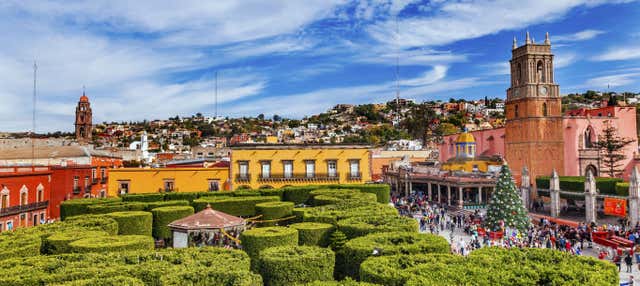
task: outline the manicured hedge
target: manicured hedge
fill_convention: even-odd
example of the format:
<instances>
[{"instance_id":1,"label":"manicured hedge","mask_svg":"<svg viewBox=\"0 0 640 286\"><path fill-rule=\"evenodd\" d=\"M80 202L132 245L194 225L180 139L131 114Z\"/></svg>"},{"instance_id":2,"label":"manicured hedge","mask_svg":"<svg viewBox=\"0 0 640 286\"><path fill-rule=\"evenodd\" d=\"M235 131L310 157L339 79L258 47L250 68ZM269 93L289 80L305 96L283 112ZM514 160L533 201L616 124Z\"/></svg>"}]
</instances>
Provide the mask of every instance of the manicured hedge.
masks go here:
<instances>
[{"instance_id":1,"label":"manicured hedge","mask_svg":"<svg viewBox=\"0 0 640 286\"><path fill-rule=\"evenodd\" d=\"M520 249L485 248L475 251L467 258L460 256L437 254L428 254L385 256L368 258L360 267L360 280L385 285L479 285L545 285L618 285L618 274L615 265L607 261L600 261L593 257L575 256L568 253L547 249Z\"/></svg>"},{"instance_id":2,"label":"manicured hedge","mask_svg":"<svg viewBox=\"0 0 640 286\"><path fill-rule=\"evenodd\" d=\"M326 247L330 244L329 238L331 234L336 228L331 224L322 223L306 222L301 223L295 223L288 226L298 230L299 242L300 245L318 246Z\"/></svg>"},{"instance_id":3,"label":"manicured hedge","mask_svg":"<svg viewBox=\"0 0 640 286\"><path fill-rule=\"evenodd\" d=\"M86 279L71 281L58 284L52 284L52 286L121 286L125 285L128 286L146 286L142 280L136 278L124 276L116 276L114 277L105 277Z\"/></svg>"},{"instance_id":4,"label":"manicured hedge","mask_svg":"<svg viewBox=\"0 0 640 286\"><path fill-rule=\"evenodd\" d=\"M261 196L261 192L260 194L259 190L237 190L233 192L232 191L232 196L240 197L253 196Z\"/></svg>"},{"instance_id":5,"label":"manicured hedge","mask_svg":"<svg viewBox=\"0 0 640 286\"><path fill-rule=\"evenodd\" d=\"M292 216L293 215L297 217L291 222L302 222L303 220L304 214L308 211L312 210L314 208L304 208L300 207L302 208L293 208L292 212Z\"/></svg>"},{"instance_id":6,"label":"manicured hedge","mask_svg":"<svg viewBox=\"0 0 640 286\"><path fill-rule=\"evenodd\" d=\"M164 194L165 198L164 196L165 201L184 200L189 201L190 203L194 200L202 196L202 193L196 192L170 192Z\"/></svg>"},{"instance_id":7,"label":"manicured hedge","mask_svg":"<svg viewBox=\"0 0 640 286\"><path fill-rule=\"evenodd\" d=\"M337 225L338 221L353 217L387 216L398 217L398 212L396 208L388 205L379 204L375 204L371 204L364 206L357 206L346 208L342 206L323 206L311 208L310 210L304 212L303 222L322 222Z\"/></svg>"},{"instance_id":8,"label":"manicured hedge","mask_svg":"<svg viewBox=\"0 0 640 286\"><path fill-rule=\"evenodd\" d=\"M378 202L386 204L390 202L390 185L386 184L345 184L341 185L331 185L325 186L331 188L340 188L355 189L365 193L371 193L376 194Z\"/></svg>"},{"instance_id":9,"label":"manicured hedge","mask_svg":"<svg viewBox=\"0 0 640 286\"><path fill-rule=\"evenodd\" d=\"M194 214L194 209L190 206L167 206L165 207L160 207L152 209L151 212L153 215L153 228L152 233L155 238L160 239L167 239L172 238L172 233L168 226L172 222L177 220L188 216Z\"/></svg>"},{"instance_id":10,"label":"manicured hedge","mask_svg":"<svg viewBox=\"0 0 640 286\"><path fill-rule=\"evenodd\" d=\"M628 196L629 192L629 188L630 184L627 182L618 182L616 185L616 194L620 196Z\"/></svg>"},{"instance_id":11,"label":"manicured hedge","mask_svg":"<svg viewBox=\"0 0 640 286\"><path fill-rule=\"evenodd\" d=\"M118 235L116 236L98 236L85 238L69 243L68 245L71 252L79 253L98 252L113 252L137 250L153 250L155 246L153 238L149 236L141 235Z\"/></svg>"},{"instance_id":12,"label":"manicured hedge","mask_svg":"<svg viewBox=\"0 0 640 286\"><path fill-rule=\"evenodd\" d=\"M284 189L260 189L258 190L261 196L276 196L280 198L282 201L284 198Z\"/></svg>"},{"instance_id":13,"label":"manicured hedge","mask_svg":"<svg viewBox=\"0 0 640 286\"><path fill-rule=\"evenodd\" d=\"M255 216L256 212L254 205L265 202L279 201L278 197L269 196L265 197L259 196L248 196L246 197L243 196L239 197L203 197L193 201L193 205L196 212L203 210L209 203L213 209L235 216Z\"/></svg>"},{"instance_id":14,"label":"manicured hedge","mask_svg":"<svg viewBox=\"0 0 640 286\"><path fill-rule=\"evenodd\" d=\"M317 189L321 188L321 186L293 186L289 187L282 188L284 189L284 200L294 202L296 205L308 203L310 196L310 192Z\"/></svg>"},{"instance_id":15,"label":"manicured hedge","mask_svg":"<svg viewBox=\"0 0 640 286\"><path fill-rule=\"evenodd\" d=\"M103 204L119 202L123 199L119 198L91 198L89 199L77 199L69 200L62 202L60 206L60 210L61 220L65 220L68 216L69 217L77 215L88 214L87 207L93 205Z\"/></svg>"},{"instance_id":16,"label":"manicured hedge","mask_svg":"<svg viewBox=\"0 0 640 286\"><path fill-rule=\"evenodd\" d=\"M308 283L296 284L298 286L377 286L378 284L369 283L365 282L359 282L354 280L350 278L340 281L316 281Z\"/></svg>"},{"instance_id":17,"label":"manicured hedge","mask_svg":"<svg viewBox=\"0 0 640 286\"><path fill-rule=\"evenodd\" d=\"M351 239L372 233L401 231L410 232L419 232L418 223L415 219L407 217L391 216L363 216L359 217L354 217L343 220L337 223L338 230L342 231L349 239Z\"/></svg>"},{"instance_id":18,"label":"manicured hedge","mask_svg":"<svg viewBox=\"0 0 640 286\"><path fill-rule=\"evenodd\" d=\"M89 231L75 230L71 230L62 232L51 235L47 237L43 240L43 253L48 254L59 254L68 253L72 252L69 244L75 241L85 238L92 237L109 236L108 232L102 231Z\"/></svg>"},{"instance_id":19,"label":"manicured hedge","mask_svg":"<svg viewBox=\"0 0 640 286\"><path fill-rule=\"evenodd\" d=\"M83 253L49 256L41 256L29 258L17 257L0 262L0 268L4 272L12 275L0 275L0 285L34 285L54 285L74 281L81 283L88 279L94 280L88 285L114 285L108 282L112 280L119 281L114 277L127 277L140 280L146 285L222 285L247 286L262 285L262 281L260 276L249 271L250 259L244 251L210 247L203 248L167 249L109 253Z\"/></svg>"},{"instance_id":20,"label":"manicured hedge","mask_svg":"<svg viewBox=\"0 0 640 286\"><path fill-rule=\"evenodd\" d=\"M292 212L294 207L294 202L287 202L276 201L272 202L259 203L255 205L256 213L258 215L262 215L261 220L271 220L283 218L292 216ZM275 222L270 222L265 225L275 225ZM278 223L280 225L287 223L283 221Z\"/></svg>"},{"instance_id":21,"label":"manicured hedge","mask_svg":"<svg viewBox=\"0 0 640 286\"><path fill-rule=\"evenodd\" d=\"M283 246L268 248L260 253L260 272L266 286L281 286L314 281L332 281L333 277L335 258L334 252L327 248L322 248L315 246Z\"/></svg>"},{"instance_id":22,"label":"manicured hedge","mask_svg":"<svg viewBox=\"0 0 640 286\"><path fill-rule=\"evenodd\" d=\"M450 246L446 239L437 235L406 232L388 232L384 233L375 233L353 239L347 242L344 246L342 251L337 254L337 264L343 272L339 277L343 277L343 274L358 279L360 266L368 257L372 256L373 251L377 249L380 255L413 254L439 253L444 254L450 253Z\"/></svg>"},{"instance_id":23,"label":"manicured hedge","mask_svg":"<svg viewBox=\"0 0 640 286\"><path fill-rule=\"evenodd\" d=\"M351 191L353 192L328 195L318 195L313 198L313 205L317 206L346 203L344 204L369 204L376 201L376 197L375 194L355 192Z\"/></svg>"},{"instance_id":24,"label":"manicured hedge","mask_svg":"<svg viewBox=\"0 0 640 286\"><path fill-rule=\"evenodd\" d=\"M105 214L114 212L133 211L142 211L146 209L148 203L140 202L120 202L116 203L102 204L96 205L92 205L87 207L87 212L90 214Z\"/></svg>"},{"instance_id":25,"label":"manicured hedge","mask_svg":"<svg viewBox=\"0 0 640 286\"><path fill-rule=\"evenodd\" d=\"M296 229L285 227L277 227L256 228L244 231L241 235L240 239L244 250L252 259L252 270L258 270L258 261L260 252L266 248L278 246L294 246L298 244L298 232Z\"/></svg>"},{"instance_id":26,"label":"manicured hedge","mask_svg":"<svg viewBox=\"0 0 640 286\"><path fill-rule=\"evenodd\" d=\"M130 194L122 195L122 201L127 202L151 202L164 201L165 199L165 193L146 193L144 194Z\"/></svg>"},{"instance_id":27,"label":"manicured hedge","mask_svg":"<svg viewBox=\"0 0 640 286\"><path fill-rule=\"evenodd\" d=\"M564 191L568 191L581 193L584 192L584 187L585 177L577 176L560 176L560 189ZM603 194L616 195L616 183L624 182L622 179L616 178L596 177L596 188ZM536 178L536 184L537 188L546 189L550 188L550 176L541 176Z\"/></svg>"},{"instance_id":28,"label":"manicured hedge","mask_svg":"<svg viewBox=\"0 0 640 286\"><path fill-rule=\"evenodd\" d=\"M141 235L152 236L153 215L149 212L137 211L132 211L130 212L116 212L107 214L107 216L115 220L118 224L118 234L123 235Z\"/></svg>"},{"instance_id":29,"label":"manicured hedge","mask_svg":"<svg viewBox=\"0 0 640 286\"><path fill-rule=\"evenodd\" d=\"M8 259L18 257L25 257L36 256L40 255L41 250L42 246L42 240L38 234L25 234L19 235L8 232L0 234L0 260Z\"/></svg>"},{"instance_id":30,"label":"manicured hedge","mask_svg":"<svg viewBox=\"0 0 640 286\"><path fill-rule=\"evenodd\" d=\"M66 228L69 227L78 227L83 228L87 230L93 230L104 231L111 235L118 235L118 222L113 219L106 216L100 215L82 215L78 216L70 217L61 224ZM52 224L44 225L38 227L48 228L56 224Z\"/></svg>"}]
</instances>

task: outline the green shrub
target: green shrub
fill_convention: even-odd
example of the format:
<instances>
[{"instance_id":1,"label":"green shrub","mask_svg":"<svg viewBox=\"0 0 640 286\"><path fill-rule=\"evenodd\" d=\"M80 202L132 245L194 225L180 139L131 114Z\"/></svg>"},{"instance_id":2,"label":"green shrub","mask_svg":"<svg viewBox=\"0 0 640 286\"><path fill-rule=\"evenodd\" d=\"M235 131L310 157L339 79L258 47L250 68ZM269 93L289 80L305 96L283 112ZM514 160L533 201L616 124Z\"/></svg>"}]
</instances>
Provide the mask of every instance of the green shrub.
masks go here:
<instances>
[{"instance_id":1,"label":"green shrub","mask_svg":"<svg viewBox=\"0 0 640 286\"><path fill-rule=\"evenodd\" d=\"M330 249L313 246L282 246L276 247L268 248L261 252L260 257L260 273L264 280L265 285L270 286L291 285L297 283L302 283L314 281L332 281L335 261L334 253Z\"/></svg>"},{"instance_id":2,"label":"green shrub","mask_svg":"<svg viewBox=\"0 0 640 286\"><path fill-rule=\"evenodd\" d=\"M200 197L204 193L196 192L171 192L163 194L165 195L165 201L184 200L189 201L190 203L194 200Z\"/></svg>"},{"instance_id":3,"label":"green shrub","mask_svg":"<svg viewBox=\"0 0 640 286\"><path fill-rule=\"evenodd\" d=\"M131 211L142 211L146 209L148 203L140 202L120 202L116 203L102 204L96 205L92 205L87 207L87 212L90 214L105 214L114 212Z\"/></svg>"},{"instance_id":4,"label":"green shrub","mask_svg":"<svg viewBox=\"0 0 640 286\"><path fill-rule=\"evenodd\" d=\"M278 197L282 200L284 200L284 189L260 189L258 190L261 196L276 196Z\"/></svg>"},{"instance_id":5,"label":"green shrub","mask_svg":"<svg viewBox=\"0 0 640 286\"><path fill-rule=\"evenodd\" d=\"M320 186L292 186L290 187L286 187L282 190L284 190L284 200L294 202L295 205L301 204L307 204L310 197L309 193L314 190L320 188Z\"/></svg>"},{"instance_id":6,"label":"green shrub","mask_svg":"<svg viewBox=\"0 0 640 286\"><path fill-rule=\"evenodd\" d=\"M584 185L585 177L577 176L559 176L560 183L560 189L564 191L576 192L580 193L584 192ZM624 181L622 179L616 178L596 177L596 188L603 194L616 195L616 184ZM536 184L537 188L546 189L550 188L550 176L540 176L536 178Z\"/></svg>"},{"instance_id":7,"label":"green shrub","mask_svg":"<svg viewBox=\"0 0 640 286\"><path fill-rule=\"evenodd\" d=\"M166 273L160 277L160 285L190 286L199 285L203 286L210 285L250 286L263 285L263 281L261 276L246 270L226 269L224 272L218 269L211 269L210 267L198 266L199 267L182 268L178 268L174 271L170 273Z\"/></svg>"},{"instance_id":8,"label":"green shrub","mask_svg":"<svg viewBox=\"0 0 640 286\"><path fill-rule=\"evenodd\" d=\"M398 231L413 232L418 232L418 222L413 218L394 216L363 216L361 217L354 217L339 221L337 224L338 229L344 233L350 239L366 235L371 233L384 232L394 232Z\"/></svg>"},{"instance_id":9,"label":"green shrub","mask_svg":"<svg viewBox=\"0 0 640 286\"><path fill-rule=\"evenodd\" d=\"M172 201L168 201L152 202L147 203L145 208L144 211L150 211L156 208L162 207L175 206L190 206L190 205L189 201L185 200L176 200Z\"/></svg>"},{"instance_id":10,"label":"green shrub","mask_svg":"<svg viewBox=\"0 0 640 286\"><path fill-rule=\"evenodd\" d=\"M324 223L305 222L301 223L295 223L288 226L298 230L299 242L300 245L316 246L327 247L331 241L329 240L331 233L336 229L333 225Z\"/></svg>"},{"instance_id":11,"label":"green shrub","mask_svg":"<svg viewBox=\"0 0 640 286\"><path fill-rule=\"evenodd\" d=\"M398 217L398 212L396 207L376 203L372 204L371 203L365 206L357 206L349 207L349 205L330 205L311 208L303 213L303 221L310 222L322 222L337 225L338 221L353 217L385 216L389 216Z\"/></svg>"},{"instance_id":12,"label":"green shrub","mask_svg":"<svg viewBox=\"0 0 640 286\"><path fill-rule=\"evenodd\" d=\"M42 246L42 240L38 234L17 234L8 232L0 234L0 260L8 259L16 257L25 257L36 256L40 255L41 250Z\"/></svg>"},{"instance_id":13,"label":"green shrub","mask_svg":"<svg viewBox=\"0 0 640 286\"><path fill-rule=\"evenodd\" d=\"M375 286L379 284L376 284L369 283L363 282L359 282L349 278L346 279L341 281L317 281L301 284L295 284L298 286Z\"/></svg>"},{"instance_id":14,"label":"green shrub","mask_svg":"<svg viewBox=\"0 0 640 286\"><path fill-rule=\"evenodd\" d=\"M292 212L292 216L293 215L297 217L291 222L302 222L303 220L304 214L308 211L312 210L314 208L293 208Z\"/></svg>"},{"instance_id":15,"label":"green shrub","mask_svg":"<svg viewBox=\"0 0 640 286\"><path fill-rule=\"evenodd\" d=\"M118 235L116 236L98 236L85 238L69 243L69 247L71 251L77 253L100 252L113 252L137 250L153 250L155 246L154 240L151 236L139 235Z\"/></svg>"},{"instance_id":16,"label":"green shrub","mask_svg":"<svg viewBox=\"0 0 640 286\"><path fill-rule=\"evenodd\" d=\"M375 194L379 203L388 204L390 201L390 185L386 184L346 184L344 185L331 185L325 186L331 188L340 188L355 189L361 192L366 193L371 193Z\"/></svg>"},{"instance_id":17,"label":"green shrub","mask_svg":"<svg viewBox=\"0 0 640 286\"><path fill-rule=\"evenodd\" d=\"M341 252L337 254L337 263L345 272L342 274L355 278L359 278L359 274L360 264L372 255L373 251L377 250L379 255L414 254L439 253L444 254L450 253L450 247L445 238L437 235L406 232L388 232L386 233L375 233L353 239L347 242ZM338 277L343 277L343 275L338 275Z\"/></svg>"},{"instance_id":18,"label":"green shrub","mask_svg":"<svg viewBox=\"0 0 640 286\"><path fill-rule=\"evenodd\" d=\"M294 205L293 202L287 202L276 201L272 202L259 203L255 205L256 214L263 216L259 220L273 220L292 216L292 213ZM275 225L277 222L266 222L266 225ZM277 224L281 225L287 222L284 221L282 221Z\"/></svg>"},{"instance_id":19,"label":"green shrub","mask_svg":"<svg viewBox=\"0 0 640 286\"><path fill-rule=\"evenodd\" d=\"M57 286L146 286L140 279L126 276L116 276L114 277L105 277L85 279L80 280L70 281L58 284L51 284Z\"/></svg>"},{"instance_id":20,"label":"green shrub","mask_svg":"<svg viewBox=\"0 0 640 286\"><path fill-rule=\"evenodd\" d=\"M318 206L336 204L347 203L345 204L362 203L369 204L376 201L376 197L375 194L355 192L356 191L352 191L348 193L338 193L330 195L316 195L313 199L313 205Z\"/></svg>"},{"instance_id":21,"label":"green shrub","mask_svg":"<svg viewBox=\"0 0 640 286\"><path fill-rule=\"evenodd\" d=\"M71 249L69 245L72 242L85 238L90 237L109 236L108 232L102 231L82 231L71 229L68 231L62 232L51 235L47 237L43 240L43 253L48 254L55 254L70 253Z\"/></svg>"},{"instance_id":22,"label":"green shrub","mask_svg":"<svg viewBox=\"0 0 640 286\"><path fill-rule=\"evenodd\" d=\"M232 191L232 195L236 197L251 196L261 196L261 194L259 190L237 190L233 192Z\"/></svg>"},{"instance_id":23,"label":"green shrub","mask_svg":"<svg viewBox=\"0 0 640 286\"><path fill-rule=\"evenodd\" d=\"M123 199L119 198L92 198L90 199L77 199L69 200L65 201L60 204L60 210L61 220L64 220L69 217L77 215L88 214L87 207L91 205L103 204L119 202Z\"/></svg>"},{"instance_id":24,"label":"green shrub","mask_svg":"<svg viewBox=\"0 0 640 286\"><path fill-rule=\"evenodd\" d=\"M172 222L177 220L188 216L194 214L194 209L190 206L166 206L152 209L151 212L153 215L153 236L158 239L167 239L172 238L172 233L168 226Z\"/></svg>"},{"instance_id":25,"label":"green shrub","mask_svg":"<svg viewBox=\"0 0 640 286\"><path fill-rule=\"evenodd\" d=\"M616 194L620 196L628 196L629 186L630 186L628 182L618 182L616 185L615 190L616 188Z\"/></svg>"},{"instance_id":26,"label":"green shrub","mask_svg":"<svg viewBox=\"0 0 640 286\"><path fill-rule=\"evenodd\" d=\"M267 227L263 228L256 228L244 231L241 235L240 239L244 250L251 258L253 270L257 270L257 262L260 252L266 248L278 246L294 246L298 244L298 232L296 229L284 227Z\"/></svg>"},{"instance_id":27,"label":"green shrub","mask_svg":"<svg viewBox=\"0 0 640 286\"><path fill-rule=\"evenodd\" d=\"M107 214L107 216L115 220L118 224L118 234L123 235L141 235L152 236L152 230L153 216L150 212L136 211L132 211L130 212L116 212Z\"/></svg>"},{"instance_id":28,"label":"green shrub","mask_svg":"<svg viewBox=\"0 0 640 286\"><path fill-rule=\"evenodd\" d=\"M109 217L101 215L82 215L78 216L70 217L61 224L66 228L79 227L87 230L91 230L104 231L111 235L118 235L118 222L115 220ZM41 227L48 227L56 224L48 224Z\"/></svg>"},{"instance_id":29,"label":"green shrub","mask_svg":"<svg viewBox=\"0 0 640 286\"><path fill-rule=\"evenodd\" d=\"M208 204L211 205L211 208L234 216L255 216L256 212L255 209L255 205L264 202L279 201L279 197L264 197L260 196L254 197L249 196L245 197L203 197L193 201L193 205L196 212L203 210Z\"/></svg>"},{"instance_id":30,"label":"green shrub","mask_svg":"<svg viewBox=\"0 0 640 286\"><path fill-rule=\"evenodd\" d=\"M143 194L129 194L121 195L122 201L125 202L151 202L164 201L165 199L165 193L145 193Z\"/></svg>"}]
</instances>

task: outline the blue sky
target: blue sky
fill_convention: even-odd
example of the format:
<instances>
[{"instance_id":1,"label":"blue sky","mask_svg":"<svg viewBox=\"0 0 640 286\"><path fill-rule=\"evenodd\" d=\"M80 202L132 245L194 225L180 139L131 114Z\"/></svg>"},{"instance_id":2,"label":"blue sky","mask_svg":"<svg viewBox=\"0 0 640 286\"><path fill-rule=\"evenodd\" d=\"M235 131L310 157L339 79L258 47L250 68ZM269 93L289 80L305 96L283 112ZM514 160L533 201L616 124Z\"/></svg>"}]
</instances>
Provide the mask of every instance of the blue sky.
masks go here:
<instances>
[{"instance_id":1,"label":"blue sky","mask_svg":"<svg viewBox=\"0 0 640 286\"><path fill-rule=\"evenodd\" d=\"M591 89L640 92L640 2L623 0L451 1L374 0L366 1L319 0L291 1L23 1L4 0L0 5L0 131L23 131L31 129L32 60L38 61L37 131L72 130L75 105L85 86L92 103L95 122L152 119L197 113L213 114L214 72L219 74L219 114L225 116L254 116L260 113L298 118L323 111L338 103L384 102L395 97L395 56L399 55L401 96L419 101L458 98L504 97L508 82L508 65L513 37L522 45L526 30L540 43L549 31L555 58L555 78L563 94Z\"/></svg>"}]
</instances>

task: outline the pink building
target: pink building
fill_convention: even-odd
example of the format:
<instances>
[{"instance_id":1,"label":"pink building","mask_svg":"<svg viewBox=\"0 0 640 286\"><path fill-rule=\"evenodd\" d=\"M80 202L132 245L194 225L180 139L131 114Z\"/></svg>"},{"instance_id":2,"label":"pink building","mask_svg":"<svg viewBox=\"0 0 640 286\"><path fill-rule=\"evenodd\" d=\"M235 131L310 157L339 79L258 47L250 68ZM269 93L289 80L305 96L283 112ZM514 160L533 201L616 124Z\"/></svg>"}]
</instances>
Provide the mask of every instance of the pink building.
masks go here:
<instances>
[{"instance_id":1,"label":"pink building","mask_svg":"<svg viewBox=\"0 0 640 286\"><path fill-rule=\"evenodd\" d=\"M586 175L587 170L591 170L596 176L607 176L597 149L593 148L593 142L596 142L608 123L618 129L618 136L625 138L637 139L636 122L636 107L629 107L610 106L594 109L582 109L570 111L563 116L564 144L564 176L582 176ZM489 156L495 155L504 156L505 152L505 142L504 138L505 128L492 129L469 132L476 138L477 154ZM635 141L624 148L626 159L622 162L625 168L623 176L625 180L629 180L630 173L634 165L640 165L640 156L637 156L639 142ZM455 140L459 134L454 134L443 137L444 141L439 145L441 163L455 156Z\"/></svg>"}]
</instances>

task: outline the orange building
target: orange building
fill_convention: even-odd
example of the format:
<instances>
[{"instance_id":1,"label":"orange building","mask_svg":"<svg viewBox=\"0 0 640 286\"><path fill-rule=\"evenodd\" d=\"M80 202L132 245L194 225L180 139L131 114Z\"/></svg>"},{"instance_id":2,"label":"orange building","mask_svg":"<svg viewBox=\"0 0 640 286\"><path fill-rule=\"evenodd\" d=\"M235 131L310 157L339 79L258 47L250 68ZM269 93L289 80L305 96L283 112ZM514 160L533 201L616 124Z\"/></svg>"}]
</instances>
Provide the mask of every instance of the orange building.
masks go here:
<instances>
[{"instance_id":1,"label":"orange building","mask_svg":"<svg viewBox=\"0 0 640 286\"><path fill-rule=\"evenodd\" d=\"M51 170L47 167L32 167L0 167L0 232L14 229L20 227L34 226L49 219L49 202L51 190Z\"/></svg>"},{"instance_id":2,"label":"orange building","mask_svg":"<svg viewBox=\"0 0 640 286\"><path fill-rule=\"evenodd\" d=\"M505 144L506 160L509 164L516 180L519 181L523 167L527 167L532 178L542 175L550 175L554 169L562 175L564 171L564 156L563 123L559 86L554 82L553 65L553 56L548 35L543 44L536 44L531 41L527 32L525 45L518 47L514 39L511 63L511 85L507 92L507 98L505 104L506 121L505 130Z\"/></svg>"}]
</instances>

